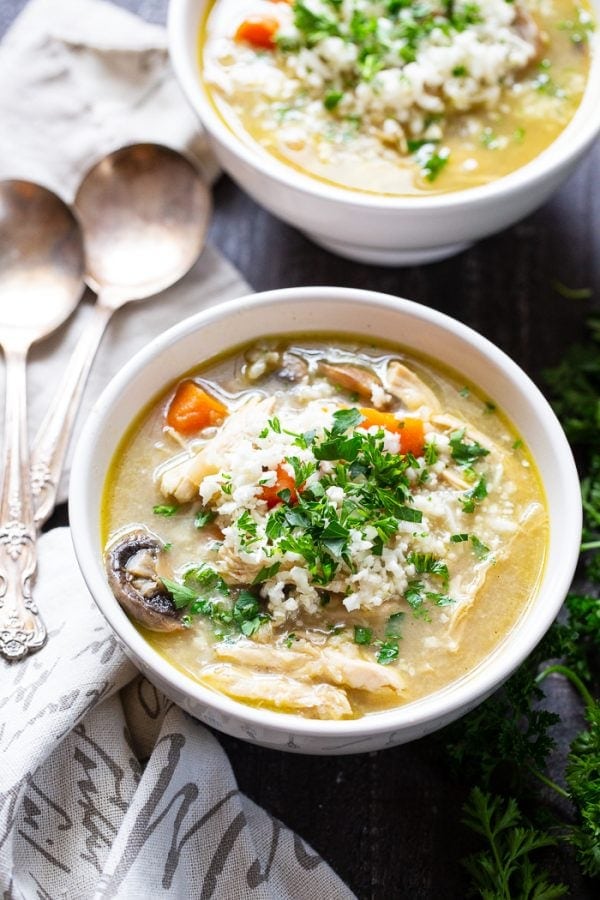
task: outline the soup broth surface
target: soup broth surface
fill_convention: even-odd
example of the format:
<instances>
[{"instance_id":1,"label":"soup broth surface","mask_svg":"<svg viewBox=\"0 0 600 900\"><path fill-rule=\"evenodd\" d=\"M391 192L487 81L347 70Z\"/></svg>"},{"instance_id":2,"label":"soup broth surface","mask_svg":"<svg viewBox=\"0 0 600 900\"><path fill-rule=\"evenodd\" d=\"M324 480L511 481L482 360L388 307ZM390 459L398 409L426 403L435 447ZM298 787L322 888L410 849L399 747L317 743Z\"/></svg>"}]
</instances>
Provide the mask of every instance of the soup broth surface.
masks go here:
<instances>
[{"instance_id":1,"label":"soup broth surface","mask_svg":"<svg viewBox=\"0 0 600 900\"><path fill-rule=\"evenodd\" d=\"M451 15L443 3L395 4L346 0L341 6L322 0L292 3L270 0L216 0L200 30L200 73L216 109L230 129L247 144L304 173L344 188L388 195L434 194L480 186L510 173L534 159L555 140L571 120L581 100L588 75L594 23L587 0L482 0L478 3L456 0ZM271 23L272 35L260 31L260 23Z\"/></svg>"},{"instance_id":2,"label":"soup broth surface","mask_svg":"<svg viewBox=\"0 0 600 900\"><path fill-rule=\"evenodd\" d=\"M118 558L122 584L172 605L164 621L176 630L154 631L137 622L142 634L172 665L203 684L249 704L311 717L349 718L401 705L446 687L470 673L500 644L519 619L540 583L549 532L542 486L526 447L490 398L459 377L421 357L348 339L301 336L255 344L201 366L145 408L121 442L105 484L103 530L109 575Z\"/></svg>"}]
</instances>

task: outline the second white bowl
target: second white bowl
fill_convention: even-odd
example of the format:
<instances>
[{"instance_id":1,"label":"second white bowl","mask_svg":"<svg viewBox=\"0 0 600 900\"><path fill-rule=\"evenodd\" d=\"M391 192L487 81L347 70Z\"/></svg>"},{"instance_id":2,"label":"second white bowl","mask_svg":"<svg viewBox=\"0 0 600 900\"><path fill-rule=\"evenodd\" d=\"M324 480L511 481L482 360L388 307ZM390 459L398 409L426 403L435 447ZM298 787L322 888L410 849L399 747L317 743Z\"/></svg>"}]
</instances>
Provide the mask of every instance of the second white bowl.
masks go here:
<instances>
[{"instance_id":1,"label":"second white bowl","mask_svg":"<svg viewBox=\"0 0 600 900\"><path fill-rule=\"evenodd\" d=\"M429 197L395 197L362 193L332 186L295 170L238 138L219 116L201 80L199 63L198 32L210 0L170 0L168 25L170 57L177 77L187 98L206 129L220 164L257 202L285 221L304 231L316 242L330 250L358 261L386 265L416 264L438 260L456 253L475 241L498 231L519 220L544 203L573 170L600 130L600 57L597 33L592 39L594 53L586 92L575 117L555 142L531 162L507 176L482 187ZM600 20L600 0L592 0L592 6Z\"/></svg>"}]
</instances>

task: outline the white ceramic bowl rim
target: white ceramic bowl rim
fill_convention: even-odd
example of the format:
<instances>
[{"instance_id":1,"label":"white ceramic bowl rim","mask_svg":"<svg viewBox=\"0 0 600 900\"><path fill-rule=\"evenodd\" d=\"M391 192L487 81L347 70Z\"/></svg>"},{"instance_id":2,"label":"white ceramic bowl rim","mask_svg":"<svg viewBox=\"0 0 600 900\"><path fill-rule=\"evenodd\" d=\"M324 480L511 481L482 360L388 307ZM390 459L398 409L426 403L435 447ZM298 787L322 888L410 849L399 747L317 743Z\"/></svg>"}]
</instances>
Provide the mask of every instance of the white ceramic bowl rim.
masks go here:
<instances>
[{"instance_id":1,"label":"white ceramic bowl rim","mask_svg":"<svg viewBox=\"0 0 600 900\"><path fill-rule=\"evenodd\" d=\"M367 208L394 210L410 210L416 213L481 204L522 191L526 187L546 179L551 171L566 164L590 144L600 129L600 27L591 39L592 59L586 90L576 114L562 133L540 154L528 163L509 174L485 185L440 195L412 197L370 194L334 186L293 169L267 153L246 144L234 134L217 113L201 81L197 55L197 38L190 35L189 24L190 6L198 9L195 18L198 26L203 11L211 0L170 0L168 16L168 31L171 62L192 107L196 108L203 124L230 152L267 177L316 197ZM590 1L600 21L600 5L597 0Z\"/></svg>"},{"instance_id":2,"label":"white ceramic bowl rim","mask_svg":"<svg viewBox=\"0 0 600 900\"><path fill-rule=\"evenodd\" d=\"M568 590L578 557L581 528L581 509L578 477L571 452L561 427L545 398L525 373L502 351L485 338L463 324L437 311L410 301L375 292L343 288L311 287L275 290L232 300L210 308L177 324L139 351L110 382L92 409L76 449L72 470L69 504L74 548L85 580L99 608L120 638L142 662L147 672L155 672L176 691L191 696L202 704L251 727L255 725L298 736L347 739L401 731L408 726L427 723L457 710L471 708L491 692L525 659L552 623ZM556 454L567 499L559 525L565 542L561 550L561 560L552 585L553 602L536 611L535 620L524 616L510 634L474 672L444 689L402 706L353 720L323 721L248 706L213 691L175 669L148 644L121 610L106 581L102 559L98 521L90 524L85 490L92 477L106 477L94 468L94 457L101 434L110 422L110 410L116 406L131 380L152 363L157 354L175 346L179 340L211 323L224 322L242 307L259 312L276 303L286 302L295 306L317 299L325 304L329 301L398 311L436 327L444 328L450 336L467 342L528 397Z\"/></svg>"}]
</instances>

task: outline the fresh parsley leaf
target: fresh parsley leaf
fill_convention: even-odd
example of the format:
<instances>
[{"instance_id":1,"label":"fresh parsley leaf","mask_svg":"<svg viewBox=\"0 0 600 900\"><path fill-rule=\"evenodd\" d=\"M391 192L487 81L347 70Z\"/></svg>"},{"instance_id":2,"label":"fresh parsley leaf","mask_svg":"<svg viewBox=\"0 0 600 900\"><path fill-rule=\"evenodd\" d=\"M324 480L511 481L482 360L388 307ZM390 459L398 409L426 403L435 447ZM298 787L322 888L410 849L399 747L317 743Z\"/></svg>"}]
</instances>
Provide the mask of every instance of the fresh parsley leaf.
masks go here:
<instances>
[{"instance_id":1,"label":"fresh parsley leaf","mask_svg":"<svg viewBox=\"0 0 600 900\"><path fill-rule=\"evenodd\" d=\"M417 574L429 574L440 577L443 581L447 583L449 579L449 573L447 565L441 560L435 557L430 553L421 553L413 551L407 556L407 562L413 565Z\"/></svg>"},{"instance_id":2,"label":"fresh parsley leaf","mask_svg":"<svg viewBox=\"0 0 600 900\"><path fill-rule=\"evenodd\" d=\"M281 563L280 562L276 562L269 566L262 567L252 581L252 585L257 585L273 577L279 571Z\"/></svg>"},{"instance_id":3,"label":"fresh parsley leaf","mask_svg":"<svg viewBox=\"0 0 600 900\"><path fill-rule=\"evenodd\" d=\"M174 606L178 609L185 607L197 599L197 592L184 585L170 579L164 577L160 580L173 599Z\"/></svg>"},{"instance_id":4,"label":"fresh parsley leaf","mask_svg":"<svg viewBox=\"0 0 600 900\"><path fill-rule=\"evenodd\" d=\"M396 661L399 656L399 647L397 639L390 639L380 643L376 656L377 662L382 665L388 665Z\"/></svg>"},{"instance_id":5,"label":"fresh parsley leaf","mask_svg":"<svg viewBox=\"0 0 600 900\"><path fill-rule=\"evenodd\" d=\"M470 537L470 541L475 555L477 559L482 560L486 559L489 555L491 549L483 543L476 535L472 534Z\"/></svg>"},{"instance_id":6,"label":"fresh parsley leaf","mask_svg":"<svg viewBox=\"0 0 600 900\"><path fill-rule=\"evenodd\" d=\"M153 513L156 515L166 517L171 517L177 514L180 509L180 505L155 505L153 508Z\"/></svg>"},{"instance_id":7,"label":"fresh parsley leaf","mask_svg":"<svg viewBox=\"0 0 600 900\"><path fill-rule=\"evenodd\" d=\"M480 445L477 441L470 442L464 441L465 432L465 428L457 431L452 432L449 439L449 443L451 448L451 456L460 466L471 466L483 457L487 456L490 451Z\"/></svg>"},{"instance_id":8,"label":"fresh parsley leaf","mask_svg":"<svg viewBox=\"0 0 600 900\"><path fill-rule=\"evenodd\" d=\"M194 524L197 529L201 529L206 525L212 522L216 517L216 513L208 508L203 508L199 510L194 519Z\"/></svg>"},{"instance_id":9,"label":"fresh parsley leaf","mask_svg":"<svg viewBox=\"0 0 600 900\"><path fill-rule=\"evenodd\" d=\"M359 626L354 626L354 643L361 645L367 645L371 644L373 635L372 629L367 627Z\"/></svg>"},{"instance_id":10,"label":"fresh parsley leaf","mask_svg":"<svg viewBox=\"0 0 600 900\"><path fill-rule=\"evenodd\" d=\"M484 840L484 849L466 858L463 863L472 877L474 886L481 897L497 900L509 900L513 898L524 900L554 900L567 894L566 885L550 883L548 874L531 861L530 855L541 848L554 846L557 840L547 833L536 829L524 823L517 802L512 798L507 800L485 793L478 788L474 788L463 808L463 822Z\"/></svg>"},{"instance_id":11,"label":"fresh parsley leaf","mask_svg":"<svg viewBox=\"0 0 600 900\"><path fill-rule=\"evenodd\" d=\"M343 434L363 421L364 417L357 408L350 408L338 410L333 413L333 418L332 435L338 435Z\"/></svg>"},{"instance_id":12,"label":"fresh parsley leaf","mask_svg":"<svg viewBox=\"0 0 600 900\"><path fill-rule=\"evenodd\" d=\"M391 614L386 624L385 633L385 637L399 639L402 637L401 627L404 619L404 613L401 611Z\"/></svg>"},{"instance_id":13,"label":"fresh parsley leaf","mask_svg":"<svg viewBox=\"0 0 600 900\"><path fill-rule=\"evenodd\" d=\"M324 106L328 111L332 111L338 106L344 95L343 91L336 90L332 90L327 92L324 98L323 103Z\"/></svg>"}]
</instances>

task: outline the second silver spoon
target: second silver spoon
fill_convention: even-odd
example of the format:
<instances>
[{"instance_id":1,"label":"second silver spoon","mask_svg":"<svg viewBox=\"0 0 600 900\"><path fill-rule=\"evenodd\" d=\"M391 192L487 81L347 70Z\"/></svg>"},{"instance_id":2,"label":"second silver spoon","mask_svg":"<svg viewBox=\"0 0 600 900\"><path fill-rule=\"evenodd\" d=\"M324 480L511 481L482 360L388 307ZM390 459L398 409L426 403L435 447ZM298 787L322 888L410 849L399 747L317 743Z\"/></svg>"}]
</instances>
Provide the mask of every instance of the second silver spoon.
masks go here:
<instances>
[{"instance_id":1,"label":"second silver spoon","mask_svg":"<svg viewBox=\"0 0 600 900\"><path fill-rule=\"evenodd\" d=\"M137 144L115 151L94 166L85 177L78 190L74 205L83 229L86 254L86 282L97 294L92 317L79 340L56 395L37 433L31 452L32 492L37 526L41 525L54 509L58 485L74 423L90 368L108 322L113 312L128 302L147 298L174 284L191 268L203 248L211 210L210 193L192 164L177 151L155 144Z\"/></svg>"}]
</instances>

